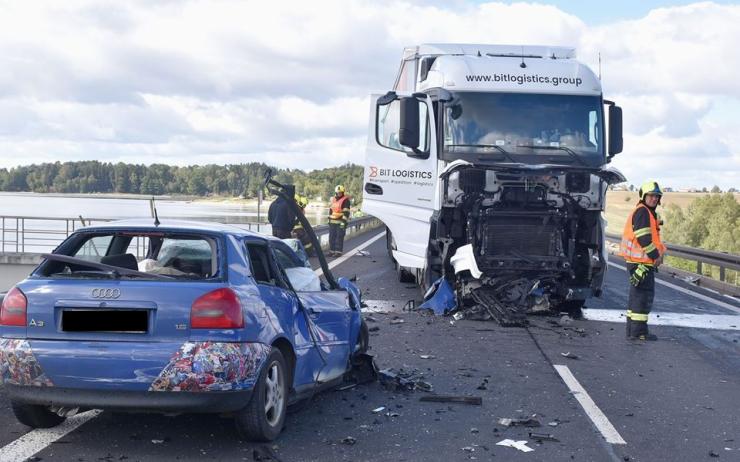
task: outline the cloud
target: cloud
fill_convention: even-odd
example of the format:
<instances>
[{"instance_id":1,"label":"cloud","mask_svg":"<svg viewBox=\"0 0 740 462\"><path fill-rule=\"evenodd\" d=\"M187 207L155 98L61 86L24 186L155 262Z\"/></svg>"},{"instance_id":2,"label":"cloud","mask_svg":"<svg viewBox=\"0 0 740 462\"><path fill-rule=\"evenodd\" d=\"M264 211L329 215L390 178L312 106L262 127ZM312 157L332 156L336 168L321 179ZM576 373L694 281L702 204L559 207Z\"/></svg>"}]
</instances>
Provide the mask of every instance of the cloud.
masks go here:
<instances>
[{"instance_id":1,"label":"cloud","mask_svg":"<svg viewBox=\"0 0 740 462\"><path fill-rule=\"evenodd\" d=\"M648 172L688 187L714 176L725 178L723 187L738 186L740 140L727 133L740 133L740 104L725 103L740 100L740 63L735 46L740 40L740 6L703 3L654 10L642 18L593 27L555 7L538 3L379 1L268 2L219 0L157 1L134 0L104 6L93 0L72 0L62 3L50 1L3 2L0 18L0 167L45 161L88 159L135 162L193 163L267 161L274 164L312 168L363 160L370 92L384 92L392 86L403 47L425 42L512 43L577 46L581 59L595 69L601 53L605 96L620 103L625 109L625 151L613 162L637 181Z\"/></svg>"}]
</instances>

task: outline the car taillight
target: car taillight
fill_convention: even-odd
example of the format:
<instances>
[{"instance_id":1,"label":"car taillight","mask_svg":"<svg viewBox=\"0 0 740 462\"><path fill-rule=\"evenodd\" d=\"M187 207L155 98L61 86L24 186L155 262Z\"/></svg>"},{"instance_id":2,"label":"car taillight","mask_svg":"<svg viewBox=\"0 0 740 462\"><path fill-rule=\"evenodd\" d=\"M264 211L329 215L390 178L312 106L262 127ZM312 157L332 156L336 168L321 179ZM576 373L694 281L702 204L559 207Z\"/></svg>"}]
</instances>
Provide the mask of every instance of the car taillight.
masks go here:
<instances>
[{"instance_id":1,"label":"car taillight","mask_svg":"<svg viewBox=\"0 0 740 462\"><path fill-rule=\"evenodd\" d=\"M225 329L240 328L244 326L244 322L241 305L237 296L231 289L226 288L222 288L207 293L196 299L191 308L191 328Z\"/></svg>"},{"instance_id":2,"label":"car taillight","mask_svg":"<svg viewBox=\"0 0 740 462\"><path fill-rule=\"evenodd\" d=\"M0 308L0 325L13 326L25 326L26 324L27 300L22 291L16 287L13 287L6 295Z\"/></svg>"}]
</instances>

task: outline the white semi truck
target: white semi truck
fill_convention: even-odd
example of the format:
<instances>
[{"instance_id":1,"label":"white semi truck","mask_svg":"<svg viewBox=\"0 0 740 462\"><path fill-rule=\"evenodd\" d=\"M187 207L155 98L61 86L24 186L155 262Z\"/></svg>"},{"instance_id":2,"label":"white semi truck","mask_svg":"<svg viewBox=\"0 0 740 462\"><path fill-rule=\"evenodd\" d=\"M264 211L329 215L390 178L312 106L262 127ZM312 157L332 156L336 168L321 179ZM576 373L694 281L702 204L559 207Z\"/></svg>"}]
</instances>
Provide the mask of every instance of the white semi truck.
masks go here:
<instances>
[{"instance_id":1,"label":"white semi truck","mask_svg":"<svg viewBox=\"0 0 740 462\"><path fill-rule=\"evenodd\" d=\"M600 295L607 266L604 211L607 186L626 180L620 172L607 166L613 156L622 151L622 111L612 102L603 99L600 80L587 66L575 60L575 49L561 47L442 44L425 44L405 49L393 91L372 96L364 178L364 211L381 219L387 227L388 247L403 282L417 281L424 290L443 276L454 289L456 308L471 317L494 318L505 324L522 324L528 312L559 309L577 314L587 297Z\"/></svg>"}]
</instances>

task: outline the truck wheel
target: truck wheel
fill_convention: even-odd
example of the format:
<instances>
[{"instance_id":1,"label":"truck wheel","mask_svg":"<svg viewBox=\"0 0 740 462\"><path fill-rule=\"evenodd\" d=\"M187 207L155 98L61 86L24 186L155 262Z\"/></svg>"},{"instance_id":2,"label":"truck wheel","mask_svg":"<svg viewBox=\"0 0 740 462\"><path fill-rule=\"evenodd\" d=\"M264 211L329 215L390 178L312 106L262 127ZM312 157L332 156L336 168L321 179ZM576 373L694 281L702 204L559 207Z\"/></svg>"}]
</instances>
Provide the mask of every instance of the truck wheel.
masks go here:
<instances>
[{"instance_id":1,"label":"truck wheel","mask_svg":"<svg viewBox=\"0 0 740 462\"><path fill-rule=\"evenodd\" d=\"M281 433L284 423L287 409L288 379L286 364L283 356L278 348L273 348L261 372L248 405L236 414L235 418L237 430L241 436L250 441L260 441L265 442L274 440Z\"/></svg>"},{"instance_id":2,"label":"truck wheel","mask_svg":"<svg viewBox=\"0 0 740 462\"><path fill-rule=\"evenodd\" d=\"M386 244L388 255L393 262L396 263L395 259L394 259L392 251L393 249L393 238L392 233L388 227L386 227Z\"/></svg>"},{"instance_id":3,"label":"truck wheel","mask_svg":"<svg viewBox=\"0 0 740 462\"><path fill-rule=\"evenodd\" d=\"M582 319L583 316L582 309L585 303L585 300L570 300L562 303L558 306L559 312L566 312L571 318L576 319Z\"/></svg>"},{"instance_id":4,"label":"truck wheel","mask_svg":"<svg viewBox=\"0 0 740 462\"><path fill-rule=\"evenodd\" d=\"M17 420L21 423L32 428L49 428L57 426L66 420L66 417L59 416L58 414L51 412L47 406L26 404L12 401L11 406Z\"/></svg>"},{"instance_id":5,"label":"truck wheel","mask_svg":"<svg viewBox=\"0 0 740 462\"><path fill-rule=\"evenodd\" d=\"M416 276L412 272L397 264L396 263L397 268L398 278L399 282L404 283L416 283Z\"/></svg>"}]
</instances>

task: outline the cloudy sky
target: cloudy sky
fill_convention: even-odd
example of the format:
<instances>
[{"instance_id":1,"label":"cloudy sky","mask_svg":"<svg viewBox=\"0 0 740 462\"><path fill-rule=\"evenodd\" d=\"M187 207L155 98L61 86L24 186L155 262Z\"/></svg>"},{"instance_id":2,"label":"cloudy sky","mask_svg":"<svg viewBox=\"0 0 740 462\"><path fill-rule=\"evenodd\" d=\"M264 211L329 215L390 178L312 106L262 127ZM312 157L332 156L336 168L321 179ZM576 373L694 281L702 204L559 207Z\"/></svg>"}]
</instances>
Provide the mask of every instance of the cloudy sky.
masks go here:
<instances>
[{"instance_id":1,"label":"cloudy sky","mask_svg":"<svg viewBox=\"0 0 740 462\"><path fill-rule=\"evenodd\" d=\"M403 47L426 42L533 44L575 46L582 61L596 68L600 52L605 96L623 106L625 113L625 151L613 161L636 185L649 176L673 187L709 186L740 187L740 4L727 2L636 1L611 2L565 1L538 3L463 1L223 1L152 0L130 1L0 1L0 168L42 162L92 159L138 163L198 164L261 161L278 166L310 169L350 162L363 163L369 93L388 90L393 82Z\"/></svg>"}]
</instances>

